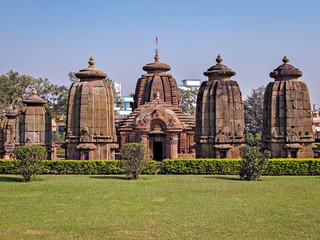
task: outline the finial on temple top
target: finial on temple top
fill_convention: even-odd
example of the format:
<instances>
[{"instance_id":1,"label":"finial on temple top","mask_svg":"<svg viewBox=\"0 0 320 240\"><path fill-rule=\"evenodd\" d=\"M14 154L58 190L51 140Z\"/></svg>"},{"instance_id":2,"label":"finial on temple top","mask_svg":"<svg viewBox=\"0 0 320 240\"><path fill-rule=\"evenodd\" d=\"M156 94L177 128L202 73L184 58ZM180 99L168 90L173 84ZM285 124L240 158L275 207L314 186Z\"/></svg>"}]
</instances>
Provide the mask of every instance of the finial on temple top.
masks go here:
<instances>
[{"instance_id":1,"label":"finial on temple top","mask_svg":"<svg viewBox=\"0 0 320 240\"><path fill-rule=\"evenodd\" d=\"M90 66L94 66L95 62L93 57L90 57L90 60L88 62Z\"/></svg>"},{"instance_id":2,"label":"finial on temple top","mask_svg":"<svg viewBox=\"0 0 320 240\"><path fill-rule=\"evenodd\" d=\"M285 55L283 59L282 60L284 64L285 62L285 64L289 62L289 60Z\"/></svg>"},{"instance_id":3,"label":"finial on temple top","mask_svg":"<svg viewBox=\"0 0 320 240\"><path fill-rule=\"evenodd\" d=\"M220 55L219 53L216 59L216 61L218 64L222 64L221 63L223 60Z\"/></svg>"}]
</instances>

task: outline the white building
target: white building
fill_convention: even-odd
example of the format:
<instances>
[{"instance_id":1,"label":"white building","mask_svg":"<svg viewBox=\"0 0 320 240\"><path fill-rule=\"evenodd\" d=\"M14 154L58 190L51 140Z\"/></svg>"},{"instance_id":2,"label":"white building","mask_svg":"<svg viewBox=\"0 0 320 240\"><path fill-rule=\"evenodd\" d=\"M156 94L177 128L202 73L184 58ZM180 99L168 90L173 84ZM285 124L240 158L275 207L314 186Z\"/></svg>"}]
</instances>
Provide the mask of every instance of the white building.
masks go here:
<instances>
[{"instance_id":1,"label":"white building","mask_svg":"<svg viewBox=\"0 0 320 240\"><path fill-rule=\"evenodd\" d=\"M183 85L178 85L178 89L179 88L183 90L187 90L191 88L200 88L200 79L185 79L183 80L182 81Z\"/></svg>"},{"instance_id":2,"label":"white building","mask_svg":"<svg viewBox=\"0 0 320 240\"><path fill-rule=\"evenodd\" d=\"M132 111L132 109L130 105L130 102L134 102L133 97L127 96L121 96L121 100L122 99L124 103L124 107L120 108L115 106L115 108L114 108L116 112L117 112L119 116L125 116L130 115L130 114Z\"/></svg>"}]
</instances>

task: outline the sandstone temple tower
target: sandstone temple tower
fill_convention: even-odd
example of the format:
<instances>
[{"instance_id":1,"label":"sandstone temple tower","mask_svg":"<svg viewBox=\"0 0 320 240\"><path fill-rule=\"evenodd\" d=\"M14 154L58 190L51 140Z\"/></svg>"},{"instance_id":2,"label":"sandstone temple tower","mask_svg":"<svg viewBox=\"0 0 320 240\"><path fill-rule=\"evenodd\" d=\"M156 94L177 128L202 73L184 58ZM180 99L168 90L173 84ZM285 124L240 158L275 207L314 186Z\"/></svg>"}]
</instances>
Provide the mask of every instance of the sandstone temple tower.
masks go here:
<instances>
[{"instance_id":1,"label":"sandstone temple tower","mask_svg":"<svg viewBox=\"0 0 320 240\"><path fill-rule=\"evenodd\" d=\"M270 150L272 158L314 158L313 148L317 146L314 145L314 136L312 128L311 109L309 93L307 86L304 82L298 80L302 75L302 71L287 63L290 61L285 56L283 59L283 64L270 73L270 77L275 79L275 81L269 83L264 94L263 127L262 141L264 148Z\"/></svg>"},{"instance_id":2,"label":"sandstone temple tower","mask_svg":"<svg viewBox=\"0 0 320 240\"><path fill-rule=\"evenodd\" d=\"M194 116L189 116L184 114L179 106L180 98L176 81L171 74L167 73L171 68L169 65L159 62L158 52L156 49L155 62L145 65L142 69L148 73L142 75L138 80L134 97L133 112L125 119L119 123L118 132L121 146L127 143L134 142L139 142L144 144L150 152L151 157L156 160L161 160L165 158L190 158L195 156L193 147L194 143L194 133L192 129L195 125Z\"/></svg>"},{"instance_id":3,"label":"sandstone temple tower","mask_svg":"<svg viewBox=\"0 0 320 240\"><path fill-rule=\"evenodd\" d=\"M236 73L226 66L222 64L221 65L222 59L219 54L216 60L217 64L208 69L204 74L204 75L209 77L208 81L204 81L201 86L197 97L196 120L196 134L195 138L196 144L196 152L197 158L236 158L240 157L240 152L239 147L241 147L245 141L244 134L244 115L242 97L239 86L236 81L231 80L231 77L235 75Z\"/></svg>"},{"instance_id":4,"label":"sandstone temple tower","mask_svg":"<svg viewBox=\"0 0 320 240\"><path fill-rule=\"evenodd\" d=\"M20 145L39 145L43 146L47 149L48 153L48 159L56 158L52 148L52 140L51 113L43 106L47 101L39 97L36 90L32 90L32 95L25 100L21 101L27 105L21 108L18 113L18 132L16 142Z\"/></svg>"},{"instance_id":5,"label":"sandstone temple tower","mask_svg":"<svg viewBox=\"0 0 320 240\"><path fill-rule=\"evenodd\" d=\"M1 125L0 132L0 157L6 159L13 159L14 154L13 152L15 148L16 144L16 137L18 133L17 118L17 111L15 108L15 106L11 106L11 108L5 115L7 118L3 120Z\"/></svg>"},{"instance_id":6,"label":"sandstone temple tower","mask_svg":"<svg viewBox=\"0 0 320 240\"><path fill-rule=\"evenodd\" d=\"M87 160L100 159L104 160L115 159L115 149L118 148L117 139L115 129L113 95L112 88L107 84L101 81L107 77L107 74L98 69L94 66L95 60L91 56L89 63L89 67L79 71L75 76L80 79L80 82L73 83L70 89L69 94L67 117L66 153L66 159Z\"/></svg>"}]
</instances>

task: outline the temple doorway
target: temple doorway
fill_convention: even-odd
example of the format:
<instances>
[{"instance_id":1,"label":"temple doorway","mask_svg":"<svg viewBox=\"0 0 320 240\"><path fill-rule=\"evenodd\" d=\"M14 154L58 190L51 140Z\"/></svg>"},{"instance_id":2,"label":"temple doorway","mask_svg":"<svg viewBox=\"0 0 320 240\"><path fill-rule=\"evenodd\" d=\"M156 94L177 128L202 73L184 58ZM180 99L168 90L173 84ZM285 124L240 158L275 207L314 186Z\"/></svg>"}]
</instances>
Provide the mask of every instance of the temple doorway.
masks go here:
<instances>
[{"instance_id":1,"label":"temple doorway","mask_svg":"<svg viewBox=\"0 0 320 240\"><path fill-rule=\"evenodd\" d=\"M163 145L162 141L154 141L153 144L153 160L160 161L164 160L163 159Z\"/></svg>"}]
</instances>

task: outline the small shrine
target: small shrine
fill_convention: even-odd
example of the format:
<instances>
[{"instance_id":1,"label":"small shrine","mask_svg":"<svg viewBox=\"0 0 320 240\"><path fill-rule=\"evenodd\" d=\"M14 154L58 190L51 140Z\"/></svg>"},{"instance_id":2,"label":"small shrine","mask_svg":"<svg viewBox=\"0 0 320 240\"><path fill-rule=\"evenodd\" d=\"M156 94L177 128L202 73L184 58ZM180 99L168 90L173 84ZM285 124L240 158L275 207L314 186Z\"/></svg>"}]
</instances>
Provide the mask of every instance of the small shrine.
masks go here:
<instances>
[{"instance_id":1,"label":"small shrine","mask_svg":"<svg viewBox=\"0 0 320 240\"><path fill-rule=\"evenodd\" d=\"M26 99L21 101L26 105L19 110L18 115L18 132L16 142L20 145L39 145L43 146L47 149L48 155L48 159L55 159L55 151L52 146L52 140L51 113L46 109L44 105L47 101L38 96L36 90L32 90L32 95Z\"/></svg>"},{"instance_id":2,"label":"small shrine","mask_svg":"<svg viewBox=\"0 0 320 240\"><path fill-rule=\"evenodd\" d=\"M309 92L306 83L305 83L297 79L303 75L301 71L288 63L289 59L286 57L283 58L283 64L270 73L270 77L275 79L275 81L269 83L265 91L264 97L263 124L262 143L264 148L270 150L272 158L313 158L314 154L313 149L316 148L314 136L312 128L311 108Z\"/></svg>"},{"instance_id":3,"label":"small shrine","mask_svg":"<svg viewBox=\"0 0 320 240\"><path fill-rule=\"evenodd\" d=\"M197 99L196 116L196 134L195 138L196 144L196 150L197 158L240 158L240 147L244 145L245 141L244 132L244 114L242 96L238 83L230 78L236 74L236 73L226 66L222 64L222 59L219 54L216 60L217 64L211 67L203 74L209 78L209 79L201 84Z\"/></svg>"}]
</instances>

